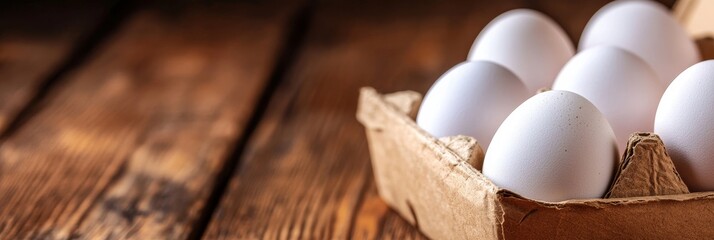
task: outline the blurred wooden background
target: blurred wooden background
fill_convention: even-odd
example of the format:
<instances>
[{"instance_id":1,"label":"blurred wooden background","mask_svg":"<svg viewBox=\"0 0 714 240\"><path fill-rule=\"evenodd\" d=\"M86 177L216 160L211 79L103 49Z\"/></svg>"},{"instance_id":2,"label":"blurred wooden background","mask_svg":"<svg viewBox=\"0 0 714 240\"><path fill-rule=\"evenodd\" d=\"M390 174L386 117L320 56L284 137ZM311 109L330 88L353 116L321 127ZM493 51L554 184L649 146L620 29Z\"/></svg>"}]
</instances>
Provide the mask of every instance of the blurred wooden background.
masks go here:
<instances>
[{"instance_id":1,"label":"blurred wooden background","mask_svg":"<svg viewBox=\"0 0 714 240\"><path fill-rule=\"evenodd\" d=\"M409 225L379 199L374 185L364 131L354 118L359 87L371 85L383 93L409 89L424 93L438 76L455 64L464 61L473 39L492 18L507 10L524 7L542 11L560 23L575 43L591 14L609 1L506 0L502 1L251 1L196 2L58 1L0 2L0 239L268 239L423 238L415 227Z\"/></svg>"}]
</instances>

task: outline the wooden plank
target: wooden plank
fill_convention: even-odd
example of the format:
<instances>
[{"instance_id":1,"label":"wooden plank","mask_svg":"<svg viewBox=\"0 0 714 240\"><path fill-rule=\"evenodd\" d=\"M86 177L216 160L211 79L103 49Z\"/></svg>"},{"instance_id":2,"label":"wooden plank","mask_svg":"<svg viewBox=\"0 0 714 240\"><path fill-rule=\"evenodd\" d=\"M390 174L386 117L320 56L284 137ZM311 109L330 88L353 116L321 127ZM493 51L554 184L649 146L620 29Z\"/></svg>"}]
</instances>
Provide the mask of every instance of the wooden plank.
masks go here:
<instances>
[{"instance_id":1,"label":"wooden plank","mask_svg":"<svg viewBox=\"0 0 714 240\"><path fill-rule=\"evenodd\" d=\"M287 78L279 88L263 120L242 159L242 163L208 229L205 239L266 238L340 239L357 236L402 238L416 235L413 229L376 199L364 130L354 118L359 87L370 85L384 92L410 89L424 92L440 74L458 62L464 61L471 44L479 30L498 14L515 6L512 2L496 1L487 3L426 1L380 2L324 3L318 6L307 37L306 44Z\"/></svg>"},{"instance_id":2,"label":"wooden plank","mask_svg":"<svg viewBox=\"0 0 714 240\"><path fill-rule=\"evenodd\" d=\"M0 130L4 131L8 126L33 98L47 80L57 73L68 60L78 46L97 26L113 4L111 1L100 1L88 3L82 3L74 1L68 3L28 1L1 1L0 6Z\"/></svg>"},{"instance_id":3,"label":"wooden plank","mask_svg":"<svg viewBox=\"0 0 714 240\"><path fill-rule=\"evenodd\" d=\"M352 233L352 239L428 239L419 232L418 229L402 219L397 213L389 209L385 202L379 196L374 182L371 181L369 190L366 193L357 213Z\"/></svg>"},{"instance_id":4,"label":"wooden plank","mask_svg":"<svg viewBox=\"0 0 714 240\"><path fill-rule=\"evenodd\" d=\"M277 6L270 1L264 2L171 5L169 9L148 8L139 11L124 24L114 38L92 55L89 62L69 75L48 96L43 108L11 136L0 148L0 239L51 238L113 239L117 238L162 239L186 238L201 216L218 174L228 158L236 141L242 134L278 57L288 23L295 7L291 4Z\"/></svg>"},{"instance_id":5,"label":"wooden plank","mask_svg":"<svg viewBox=\"0 0 714 240\"><path fill-rule=\"evenodd\" d=\"M395 212L390 210L389 214L384 216L384 221L383 226L382 235L375 239L394 239L398 240L405 239L429 239L419 232L412 226L406 222Z\"/></svg>"}]
</instances>

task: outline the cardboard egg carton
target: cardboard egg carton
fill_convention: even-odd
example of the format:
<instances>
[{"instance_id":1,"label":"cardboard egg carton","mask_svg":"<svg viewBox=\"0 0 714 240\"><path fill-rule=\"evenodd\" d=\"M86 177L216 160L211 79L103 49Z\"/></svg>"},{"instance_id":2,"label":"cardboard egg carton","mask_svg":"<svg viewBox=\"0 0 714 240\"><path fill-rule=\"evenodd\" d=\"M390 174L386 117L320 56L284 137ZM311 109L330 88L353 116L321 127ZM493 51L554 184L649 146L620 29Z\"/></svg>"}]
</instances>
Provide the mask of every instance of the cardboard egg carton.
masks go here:
<instances>
[{"instance_id":1,"label":"cardboard egg carton","mask_svg":"<svg viewBox=\"0 0 714 240\"><path fill-rule=\"evenodd\" d=\"M427 236L436 239L661 239L698 239L714 236L714 192L689 193L675 169L659 137L650 133L636 133L631 137L610 190L603 199L583 199L558 202L544 202L526 198L495 185L480 173L484 154L475 139L465 136L458 136L436 139L415 124L414 118L421 100L420 93L406 91L383 95L370 88L363 88L360 95L357 118L366 128L373 169L379 194L386 203Z\"/></svg>"},{"instance_id":2,"label":"cardboard egg carton","mask_svg":"<svg viewBox=\"0 0 714 240\"><path fill-rule=\"evenodd\" d=\"M379 193L383 200L423 233L434 239L704 239L714 237L714 192L702 192L690 193L674 167L659 137L651 133L634 133L629 140L610 188L603 198L570 200L559 202L544 202L526 198L495 185L479 172L483 162L484 152L475 139L465 136L456 136L437 139L416 125L414 120L421 101L420 93L406 91L383 95L370 88L363 88L360 95L357 118L366 128L373 169ZM714 4L707 0L679 0L673 13L696 40L703 59L714 59L714 27L712 15Z\"/></svg>"},{"instance_id":3,"label":"cardboard egg carton","mask_svg":"<svg viewBox=\"0 0 714 240\"><path fill-rule=\"evenodd\" d=\"M690 35L697 39L712 37L714 34L714 15L711 14L714 10L714 1L708 0L678 0L674 8L673 14L685 28Z\"/></svg>"},{"instance_id":4,"label":"cardboard egg carton","mask_svg":"<svg viewBox=\"0 0 714 240\"><path fill-rule=\"evenodd\" d=\"M701 54L702 59L714 59L714 13L714 1L708 0L680 0L676 2L672 13L688 33L691 36L695 39Z\"/></svg>"}]
</instances>

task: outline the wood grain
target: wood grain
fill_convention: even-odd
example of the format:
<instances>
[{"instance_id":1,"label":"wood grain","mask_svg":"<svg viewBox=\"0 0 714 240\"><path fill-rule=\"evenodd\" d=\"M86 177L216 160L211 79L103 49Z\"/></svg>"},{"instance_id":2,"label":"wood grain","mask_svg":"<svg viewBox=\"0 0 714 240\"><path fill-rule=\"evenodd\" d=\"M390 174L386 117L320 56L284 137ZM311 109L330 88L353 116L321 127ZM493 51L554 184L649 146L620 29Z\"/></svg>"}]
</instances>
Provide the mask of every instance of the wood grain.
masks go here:
<instances>
[{"instance_id":1,"label":"wood grain","mask_svg":"<svg viewBox=\"0 0 714 240\"><path fill-rule=\"evenodd\" d=\"M420 233L416 227L411 225L405 221L394 211L390 209L383 200L379 197L374 181L370 182L369 187L357 212L357 217L354 223L351 239L428 239Z\"/></svg>"},{"instance_id":2,"label":"wood grain","mask_svg":"<svg viewBox=\"0 0 714 240\"><path fill-rule=\"evenodd\" d=\"M198 219L213 188L215 177L228 158L236 140L240 137L273 68L293 9L290 4L274 7L272 2L250 3L218 3L207 5L170 5L170 9L150 7L139 11L121 27L115 38L105 44L81 67L62 79L61 84L50 92L40 110L0 146L0 239L44 238L121 239L185 239Z\"/></svg>"},{"instance_id":3,"label":"wood grain","mask_svg":"<svg viewBox=\"0 0 714 240\"><path fill-rule=\"evenodd\" d=\"M67 3L29 1L1 1L0 6L0 129L4 131L9 124L27 104L31 101L45 81L58 71L73 53L74 49L79 48L85 38L89 36L108 12L113 3L109 1L101 1L86 3L71 2Z\"/></svg>"}]
</instances>

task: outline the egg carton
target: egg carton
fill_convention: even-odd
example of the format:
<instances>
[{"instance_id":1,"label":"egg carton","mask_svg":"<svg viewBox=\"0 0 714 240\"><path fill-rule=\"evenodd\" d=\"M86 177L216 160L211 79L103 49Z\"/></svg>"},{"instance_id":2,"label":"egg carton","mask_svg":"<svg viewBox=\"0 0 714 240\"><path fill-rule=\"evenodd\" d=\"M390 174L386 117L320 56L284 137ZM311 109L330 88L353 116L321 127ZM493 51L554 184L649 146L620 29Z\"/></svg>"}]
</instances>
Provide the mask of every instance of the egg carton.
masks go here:
<instances>
[{"instance_id":1,"label":"egg carton","mask_svg":"<svg viewBox=\"0 0 714 240\"><path fill-rule=\"evenodd\" d=\"M661 239L700 239L714 236L714 192L689 193L675 169L659 137L650 133L635 133L630 139L608 193L600 199L582 199L557 202L546 202L529 199L495 185L480 172L484 154L476 140L466 136L456 136L437 139L419 127L414 121L422 96L412 90L383 95L371 88L362 88L356 117L365 126L378 193L384 201L404 218L427 236L436 239Z\"/></svg>"}]
</instances>

